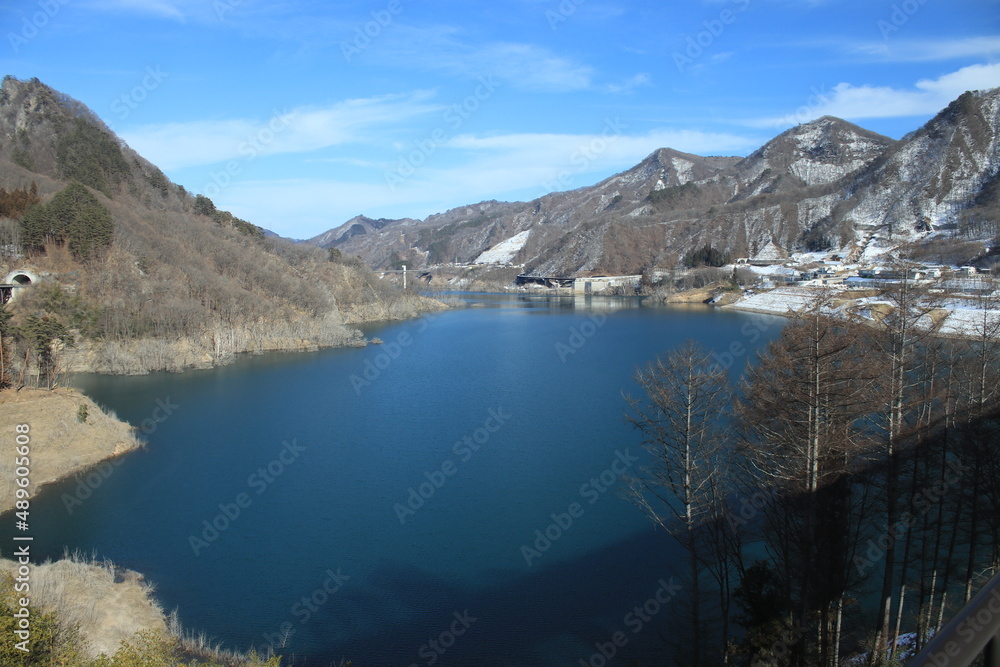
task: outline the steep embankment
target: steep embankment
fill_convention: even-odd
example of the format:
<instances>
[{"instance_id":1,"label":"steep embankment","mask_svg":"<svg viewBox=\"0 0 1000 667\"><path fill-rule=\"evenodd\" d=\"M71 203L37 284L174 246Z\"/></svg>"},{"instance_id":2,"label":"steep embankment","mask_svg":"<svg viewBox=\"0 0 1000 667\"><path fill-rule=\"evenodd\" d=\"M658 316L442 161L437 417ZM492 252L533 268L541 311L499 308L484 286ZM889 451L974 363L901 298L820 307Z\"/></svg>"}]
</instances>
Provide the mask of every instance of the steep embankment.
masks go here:
<instances>
[{"instance_id":1,"label":"steep embankment","mask_svg":"<svg viewBox=\"0 0 1000 667\"><path fill-rule=\"evenodd\" d=\"M80 473L78 488L71 496L67 511L74 509L72 503L84 502L117 467L112 459L141 446L131 426L104 412L90 399L73 389L59 388L50 391L25 388L19 391L10 389L0 392L0 513L15 508L16 447L15 432L27 436L29 497L34 497L44 485ZM76 557L67 557L53 563L32 564L30 586L31 605L46 612L56 612L64 627L78 627L85 653L90 657L113 653L138 631L150 631L166 634L168 629L163 611L152 596L153 588L139 573L118 568L109 562L87 562ZM17 563L0 558L0 575L16 574ZM150 417L156 420L169 405ZM31 524L32 530L53 529Z\"/></svg>"},{"instance_id":2,"label":"steep embankment","mask_svg":"<svg viewBox=\"0 0 1000 667\"><path fill-rule=\"evenodd\" d=\"M123 641L131 639L136 632L151 631L166 635L168 627L163 611L152 596L153 586L137 572L118 568L109 562L87 562L76 557L68 557L55 562L36 565L31 570L31 605L46 612L56 612L64 627L78 627L85 653L92 658L102 654L114 654ZM0 558L0 573L16 573L16 563Z\"/></svg>"},{"instance_id":3,"label":"steep embankment","mask_svg":"<svg viewBox=\"0 0 1000 667\"><path fill-rule=\"evenodd\" d=\"M50 391L26 388L19 391L11 389L0 391L0 512L13 509L15 501L15 436L17 424L28 425L30 471L28 491L32 497L43 485L65 478L96 464L136 448L140 445L131 426L104 412L90 399L74 389L60 388Z\"/></svg>"}]
</instances>

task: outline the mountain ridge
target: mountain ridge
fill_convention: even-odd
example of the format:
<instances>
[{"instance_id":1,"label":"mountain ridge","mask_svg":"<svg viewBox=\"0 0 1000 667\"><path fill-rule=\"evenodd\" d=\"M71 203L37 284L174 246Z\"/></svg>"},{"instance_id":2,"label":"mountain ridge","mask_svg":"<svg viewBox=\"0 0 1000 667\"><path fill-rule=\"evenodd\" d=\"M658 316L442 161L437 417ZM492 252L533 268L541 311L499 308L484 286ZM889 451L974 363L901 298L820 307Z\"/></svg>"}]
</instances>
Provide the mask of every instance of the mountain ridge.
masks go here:
<instances>
[{"instance_id":1,"label":"mountain ridge","mask_svg":"<svg viewBox=\"0 0 1000 667\"><path fill-rule=\"evenodd\" d=\"M969 228L991 227L982 217L997 208L997 173L1000 166L1000 89L964 93L922 126L897 141L830 115L785 130L745 157L701 156L658 147L635 166L590 186L548 194L527 202L478 202L419 219L384 220L354 235L346 232L355 219L306 242L360 256L373 267L388 268L403 262L414 268L450 262L468 263L500 243L526 231L529 237L512 261L533 272L567 274L583 272L636 273L659 266L673 266L689 251L709 243L735 257L751 256L771 241L785 249L850 248L853 243L874 238L878 248L924 243L946 237L986 242L996 229L969 236Z\"/></svg>"}]
</instances>

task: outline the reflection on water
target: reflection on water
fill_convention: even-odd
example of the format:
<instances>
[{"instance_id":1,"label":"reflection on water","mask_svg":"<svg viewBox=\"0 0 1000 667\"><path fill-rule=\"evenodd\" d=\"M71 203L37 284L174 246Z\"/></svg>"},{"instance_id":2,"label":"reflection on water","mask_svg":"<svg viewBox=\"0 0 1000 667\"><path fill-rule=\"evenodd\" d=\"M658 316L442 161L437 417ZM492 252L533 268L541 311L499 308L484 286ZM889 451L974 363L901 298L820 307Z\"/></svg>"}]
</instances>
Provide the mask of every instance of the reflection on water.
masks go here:
<instances>
[{"instance_id":1,"label":"reflection on water","mask_svg":"<svg viewBox=\"0 0 1000 667\"><path fill-rule=\"evenodd\" d=\"M507 294L432 291L422 293L432 298L456 299L477 307L510 308L538 308L560 310L578 310L584 312L612 312L620 310L644 308L665 309L663 305L647 297L603 296L576 294L517 293ZM694 304L693 308L708 309L706 305Z\"/></svg>"}]
</instances>

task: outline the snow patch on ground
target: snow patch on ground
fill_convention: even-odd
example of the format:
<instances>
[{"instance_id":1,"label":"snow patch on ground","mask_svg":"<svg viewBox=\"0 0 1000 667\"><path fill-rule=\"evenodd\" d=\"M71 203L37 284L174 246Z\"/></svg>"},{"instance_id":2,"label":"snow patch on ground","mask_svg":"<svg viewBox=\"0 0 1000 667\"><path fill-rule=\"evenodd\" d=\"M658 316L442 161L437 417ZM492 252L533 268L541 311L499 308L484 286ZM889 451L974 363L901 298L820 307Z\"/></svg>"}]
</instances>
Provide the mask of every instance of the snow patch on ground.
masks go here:
<instances>
[{"instance_id":1,"label":"snow patch on ground","mask_svg":"<svg viewBox=\"0 0 1000 667\"><path fill-rule=\"evenodd\" d=\"M823 197L803 200L797 204L799 223L807 228L811 228L817 223L831 215L833 209L837 202L837 195L828 195Z\"/></svg>"},{"instance_id":2,"label":"snow patch on ground","mask_svg":"<svg viewBox=\"0 0 1000 667\"><path fill-rule=\"evenodd\" d=\"M818 251L816 252L804 252L792 253L791 257L793 261L801 264L818 263L822 263L827 260L833 255L839 253L835 253L828 251Z\"/></svg>"},{"instance_id":3,"label":"snow patch on ground","mask_svg":"<svg viewBox=\"0 0 1000 667\"><path fill-rule=\"evenodd\" d=\"M684 184L694 179L692 174L693 163L689 161L675 157L671 160L676 173L679 184Z\"/></svg>"},{"instance_id":4,"label":"snow patch on ground","mask_svg":"<svg viewBox=\"0 0 1000 667\"><path fill-rule=\"evenodd\" d=\"M874 236L866 246L861 254L861 259L867 263L872 263L880 260L884 260L891 255L894 248L883 240Z\"/></svg>"},{"instance_id":5,"label":"snow patch on ground","mask_svg":"<svg viewBox=\"0 0 1000 667\"><path fill-rule=\"evenodd\" d=\"M818 295L802 289L790 288L777 288L772 290L748 295L732 306L741 310L781 315L803 311L812 306Z\"/></svg>"},{"instance_id":6,"label":"snow patch on ground","mask_svg":"<svg viewBox=\"0 0 1000 667\"><path fill-rule=\"evenodd\" d=\"M994 310L985 311L966 307L967 308L953 308L938 330L940 334L975 338L982 335L983 331L997 331L1000 326L1000 311Z\"/></svg>"},{"instance_id":7,"label":"snow patch on ground","mask_svg":"<svg viewBox=\"0 0 1000 667\"><path fill-rule=\"evenodd\" d=\"M530 234L530 230L525 230L499 243L482 253L475 259L473 263L478 264L510 264L514 258L521 250L524 246Z\"/></svg>"},{"instance_id":8,"label":"snow patch on ground","mask_svg":"<svg viewBox=\"0 0 1000 667\"><path fill-rule=\"evenodd\" d=\"M940 335L977 339L984 331L994 332L1000 329L1000 309L982 309L976 307L973 299L952 298L943 303L927 304L939 315L924 315L917 325L932 330L938 321L936 333ZM788 315L803 312L814 306L819 298L824 296L823 292L798 287L780 287L771 290L747 295L729 307L739 310L778 315ZM876 297L851 298L850 290L843 290L834 295L845 305L838 307L827 306L822 309L822 313L836 317L847 317L848 311L864 319L875 320L874 310L878 307L892 307L892 302L884 298Z\"/></svg>"},{"instance_id":9,"label":"snow patch on ground","mask_svg":"<svg viewBox=\"0 0 1000 667\"><path fill-rule=\"evenodd\" d=\"M816 161L808 158L802 158L790 164L790 171L809 185L826 184L834 181L849 173L861 168L865 164L865 160L852 160L840 166Z\"/></svg>"}]
</instances>

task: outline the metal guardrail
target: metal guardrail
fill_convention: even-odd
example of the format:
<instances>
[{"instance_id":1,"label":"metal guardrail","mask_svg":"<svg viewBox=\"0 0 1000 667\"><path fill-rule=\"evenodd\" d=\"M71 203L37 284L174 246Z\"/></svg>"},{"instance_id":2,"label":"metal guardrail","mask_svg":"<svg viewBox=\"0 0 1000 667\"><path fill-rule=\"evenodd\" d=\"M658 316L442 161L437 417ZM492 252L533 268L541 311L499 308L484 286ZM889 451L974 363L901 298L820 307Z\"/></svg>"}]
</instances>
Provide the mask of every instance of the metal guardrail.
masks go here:
<instances>
[{"instance_id":1,"label":"metal guardrail","mask_svg":"<svg viewBox=\"0 0 1000 667\"><path fill-rule=\"evenodd\" d=\"M996 574L944 627L939 630L923 649L907 663L907 667L969 667L980 654L984 656L983 667L1000 667L1000 574Z\"/></svg>"}]
</instances>

